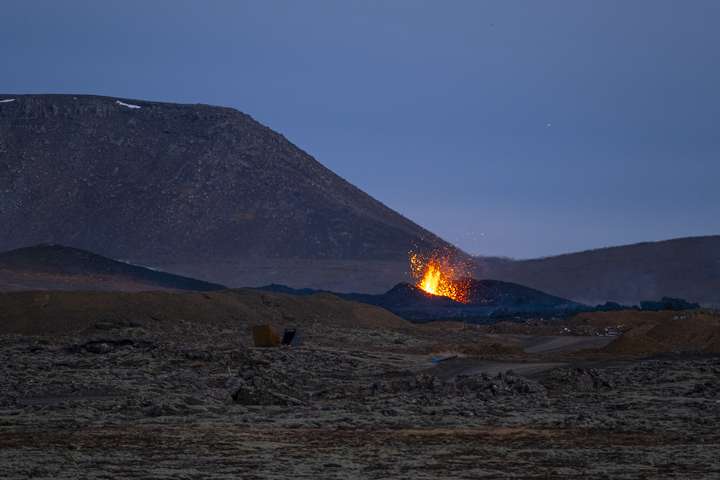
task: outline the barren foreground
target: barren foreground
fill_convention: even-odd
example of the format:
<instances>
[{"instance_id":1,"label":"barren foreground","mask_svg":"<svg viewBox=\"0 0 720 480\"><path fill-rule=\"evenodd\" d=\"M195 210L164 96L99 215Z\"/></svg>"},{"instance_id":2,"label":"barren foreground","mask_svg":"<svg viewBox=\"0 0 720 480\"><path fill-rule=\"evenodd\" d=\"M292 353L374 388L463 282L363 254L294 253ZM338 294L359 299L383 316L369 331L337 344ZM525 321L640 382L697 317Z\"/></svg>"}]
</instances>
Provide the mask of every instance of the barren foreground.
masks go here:
<instances>
[{"instance_id":1,"label":"barren foreground","mask_svg":"<svg viewBox=\"0 0 720 480\"><path fill-rule=\"evenodd\" d=\"M712 355L676 355L647 358L613 357L603 353L612 337L534 337L447 326L399 325L386 329L317 323L304 325L305 344L299 348L250 348L247 324L156 321L136 323L103 320L68 334L48 336L6 334L0 337L0 462L3 478L361 478L578 478L720 478L720 358ZM461 356L434 365L430 358L442 351Z\"/></svg>"}]
</instances>

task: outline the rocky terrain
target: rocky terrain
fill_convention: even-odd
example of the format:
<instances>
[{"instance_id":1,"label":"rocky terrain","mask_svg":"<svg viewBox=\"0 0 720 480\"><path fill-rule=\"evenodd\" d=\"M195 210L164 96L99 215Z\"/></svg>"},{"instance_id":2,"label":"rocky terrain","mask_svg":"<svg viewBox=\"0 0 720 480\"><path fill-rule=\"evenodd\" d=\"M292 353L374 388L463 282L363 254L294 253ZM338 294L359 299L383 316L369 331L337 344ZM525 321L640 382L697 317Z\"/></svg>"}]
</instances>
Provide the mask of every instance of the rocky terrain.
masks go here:
<instances>
[{"instance_id":1,"label":"rocky terrain","mask_svg":"<svg viewBox=\"0 0 720 480\"><path fill-rule=\"evenodd\" d=\"M4 478L275 478L291 475L297 478L699 478L718 478L720 467L716 453L720 445L720 345L704 342L718 333L720 318L713 312L695 313L705 335L686 335L680 348L671 341L685 325L676 312L604 312L553 324L514 323L514 328L537 329L537 334L444 322L416 326L380 309L321 294L301 297L247 290L237 292L120 294L123 301L113 302L110 293L96 292L92 303L105 306L89 313L76 292L3 294L1 312L15 312L0 321L0 458ZM258 322L300 328L304 342L300 347L254 348L248 330ZM672 322L653 336L664 347L649 356L626 345L620 352L614 346L645 325L663 325L668 318ZM157 298L173 305L164 316L146 315ZM619 322L624 326L622 335L599 334Z\"/></svg>"},{"instance_id":2,"label":"rocky terrain","mask_svg":"<svg viewBox=\"0 0 720 480\"><path fill-rule=\"evenodd\" d=\"M720 236L704 236L606 248L537 259L521 260L481 257L477 258L475 276L479 278L490 278L518 283L582 303L593 305L609 301L632 305L638 304L642 301L664 297L678 297L707 306L720 306Z\"/></svg>"},{"instance_id":3,"label":"rocky terrain","mask_svg":"<svg viewBox=\"0 0 720 480\"><path fill-rule=\"evenodd\" d=\"M12 95L14 101L0 104L0 224L0 251L48 242L85 249L109 257L234 287L268 284L280 279L292 285L359 291L384 291L402 279L407 267L406 255L410 248L454 250L448 244L342 179L279 134L234 109L204 105L184 105L117 98L80 95Z\"/></svg>"},{"instance_id":4,"label":"rocky terrain","mask_svg":"<svg viewBox=\"0 0 720 480\"><path fill-rule=\"evenodd\" d=\"M213 291L225 288L224 286L170 274L114 260L79 249L55 245L38 245L0 253L0 291L55 290L95 290L118 291L173 290Z\"/></svg>"}]
</instances>

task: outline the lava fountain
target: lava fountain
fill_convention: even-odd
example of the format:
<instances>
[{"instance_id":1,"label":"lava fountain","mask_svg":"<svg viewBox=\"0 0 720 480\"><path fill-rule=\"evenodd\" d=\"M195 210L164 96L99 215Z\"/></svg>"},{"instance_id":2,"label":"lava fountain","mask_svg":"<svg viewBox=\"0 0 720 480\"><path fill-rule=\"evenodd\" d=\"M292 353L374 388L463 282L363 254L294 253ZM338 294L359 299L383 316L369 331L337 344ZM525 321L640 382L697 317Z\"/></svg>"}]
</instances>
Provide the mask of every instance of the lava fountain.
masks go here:
<instances>
[{"instance_id":1,"label":"lava fountain","mask_svg":"<svg viewBox=\"0 0 720 480\"><path fill-rule=\"evenodd\" d=\"M469 288L466 268L453 264L449 257L436 254L427 257L411 251L409 257L411 274L416 286L429 294L448 297L462 303L468 303L468 292Z\"/></svg>"}]
</instances>

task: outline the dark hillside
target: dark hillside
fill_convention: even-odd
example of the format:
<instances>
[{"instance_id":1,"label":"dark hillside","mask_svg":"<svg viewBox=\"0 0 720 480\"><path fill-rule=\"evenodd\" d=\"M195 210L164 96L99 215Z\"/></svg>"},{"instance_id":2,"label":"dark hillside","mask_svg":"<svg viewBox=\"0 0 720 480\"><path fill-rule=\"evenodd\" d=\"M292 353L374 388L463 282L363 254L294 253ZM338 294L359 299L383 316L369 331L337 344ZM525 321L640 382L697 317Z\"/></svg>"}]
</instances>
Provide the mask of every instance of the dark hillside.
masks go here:
<instances>
[{"instance_id":1,"label":"dark hillside","mask_svg":"<svg viewBox=\"0 0 720 480\"><path fill-rule=\"evenodd\" d=\"M8 291L17 290L101 290L124 291L159 290L188 290L201 291L222 290L224 286L158 271L114 260L79 249L53 245L39 245L0 253L0 290Z\"/></svg>"},{"instance_id":2,"label":"dark hillside","mask_svg":"<svg viewBox=\"0 0 720 480\"><path fill-rule=\"evenodd\" d=\"M12 95L15 101L0 104L0 225L0 251L43 243L65 244L139 264L232 286L257 285L278 280L294 285L362 291L386 289L404 277L408 249L450 248L445 242L342 179L279 134L234 109L204 105L185 105L82 95Z\"/></svg>"},{"instance_id":3,"label":"dark hillside","mask_svg":"<svg viewBox=\"0 0 720 480\"><path fill-rule=\"evenodd\" d=\"M476 275L482 278L493 278L526 285L555 295L590 304L612 301L627 304L638 304L642 301L664 297L674 297L711 306L720 306L720 236L686 238L614 247L530 260L515 260L492 258L478 258Z\"/></svg>"}]
</instances>

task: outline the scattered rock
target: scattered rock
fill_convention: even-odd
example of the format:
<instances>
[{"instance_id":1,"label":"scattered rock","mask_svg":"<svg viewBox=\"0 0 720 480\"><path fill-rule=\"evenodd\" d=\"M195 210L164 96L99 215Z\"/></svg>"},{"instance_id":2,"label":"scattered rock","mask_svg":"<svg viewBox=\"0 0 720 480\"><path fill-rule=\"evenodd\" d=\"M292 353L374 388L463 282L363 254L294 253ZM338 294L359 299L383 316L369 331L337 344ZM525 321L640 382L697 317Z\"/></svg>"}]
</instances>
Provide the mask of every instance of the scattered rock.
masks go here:
<instances>
[{"instance_id":1,"label":"scattered rock","mask_svg":"<svg viewBox=\"0 0 720 480\"><path fill-rule=\"evenodd\" d=\"M612 389L615 385L615 381L606 373L600 370L591 368L590 369L580 368L565 368L553 370L549 375L548 384L555 389L581 391L585 392Z\"/></svg>"},{"instance_id":2,"label":"scattered rock","mask_svg":"<svg viewBox=\"0 0 720 480\"><path fill-rule=\"evenodd\" d=\"M113 346L106 342L89 342L82 347L88 352L98 354L104 354L109 353L114 350Z\"/></svg>"},{"instance_id":3,"label":"scattered rock","mask_svg":"<svg viewBox=\"0 0 720 480\"><path fill-rule=\"evenodd\" d=\"M184 357L189 360L200 361L209 361L213 360L213 356L212 352L203 350L191 350L183 352Z\"/></svg>"}]
</instances>

